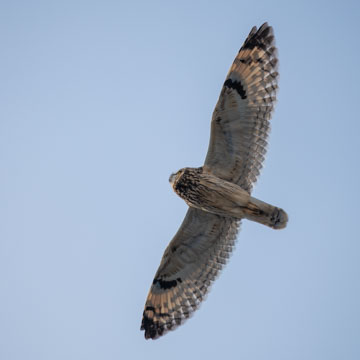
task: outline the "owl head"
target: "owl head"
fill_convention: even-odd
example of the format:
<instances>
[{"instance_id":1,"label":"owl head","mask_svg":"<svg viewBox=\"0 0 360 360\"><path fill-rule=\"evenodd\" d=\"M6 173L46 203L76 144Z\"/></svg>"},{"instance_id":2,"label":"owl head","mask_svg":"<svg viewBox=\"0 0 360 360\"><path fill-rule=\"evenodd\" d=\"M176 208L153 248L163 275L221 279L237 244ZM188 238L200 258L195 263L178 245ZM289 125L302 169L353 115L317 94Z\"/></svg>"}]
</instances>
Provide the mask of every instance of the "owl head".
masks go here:
<instances>
[{"instance_id":1,"label":"owl head","mask_svg":"<svg viewBox=\"0 0 360 360\"><path fill-rule=\"evenodd\" d=\"M184 168L179 170L175 173L172 173L169 178L169 181L172 186L174 186L174 185L179 179L184 172L186 168Z\"/></svg>"}]
</instances>

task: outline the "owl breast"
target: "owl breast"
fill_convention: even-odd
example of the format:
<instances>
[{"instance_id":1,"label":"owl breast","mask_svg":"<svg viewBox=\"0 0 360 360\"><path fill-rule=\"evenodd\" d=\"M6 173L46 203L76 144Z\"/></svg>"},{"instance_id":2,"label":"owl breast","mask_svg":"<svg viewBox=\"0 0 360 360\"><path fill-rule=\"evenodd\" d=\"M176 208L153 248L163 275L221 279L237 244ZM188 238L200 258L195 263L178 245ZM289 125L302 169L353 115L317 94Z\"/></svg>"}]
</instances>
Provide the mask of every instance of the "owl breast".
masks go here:
<instances>
[{"instance_id":1,"label":"owl breast","mask_svg":"<svg viewBox=\"0 0 360 360\"><path fill-rule=\"evenodd\" d=\"M190 206L197 207L201 207L202 200L204 189L201 183L200 178L202 172L202 168L184 168L181 173L173 184L173 188L177 195L181 197Z\"/></svg>"},{"instance_id":2,"label":"owl breast","mask_svg":"<svg viewBox=\"0 0 360 360\"><path fill-rule=\"evenodd\" d=\"M201 167L199 168L184 168L179 175L177 179L173 184L173 189L190 207L194 207L202 210L223 216L231 216L231 212L228 210L235 206L238 207L239 203L234 198L234 193L239 192L245 193L246 200L249 198L249 194L242 190L236 185L219 178L207 172Z\"/></svg>"}]
</instances>

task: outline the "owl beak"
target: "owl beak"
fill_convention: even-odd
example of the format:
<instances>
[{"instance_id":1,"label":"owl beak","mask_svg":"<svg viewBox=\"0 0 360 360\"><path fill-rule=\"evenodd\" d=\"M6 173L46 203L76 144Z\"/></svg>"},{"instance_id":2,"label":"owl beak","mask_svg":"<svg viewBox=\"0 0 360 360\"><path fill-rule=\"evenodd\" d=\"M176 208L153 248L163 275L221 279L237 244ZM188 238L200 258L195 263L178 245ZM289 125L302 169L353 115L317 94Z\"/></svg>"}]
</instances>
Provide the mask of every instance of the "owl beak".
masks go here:
<instances>
[{"instance_id":1,"label":"owl beak","mask_svg":"<svg viewBox=\"0 0 360 360\"><path fill-rule=\"evenodd\" d=\"M172 173L169 178L169 181L172 185L174 183L176 175L175 173Z\"/></svg>"}]
</instances>

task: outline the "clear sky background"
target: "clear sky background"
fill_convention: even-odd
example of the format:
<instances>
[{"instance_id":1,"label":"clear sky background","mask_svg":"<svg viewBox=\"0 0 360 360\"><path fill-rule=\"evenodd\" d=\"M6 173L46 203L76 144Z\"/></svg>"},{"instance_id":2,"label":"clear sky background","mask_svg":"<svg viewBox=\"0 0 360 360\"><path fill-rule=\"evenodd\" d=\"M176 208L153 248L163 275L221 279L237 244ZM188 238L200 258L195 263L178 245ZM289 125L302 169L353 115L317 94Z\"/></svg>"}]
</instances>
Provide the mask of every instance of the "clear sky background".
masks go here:
<instances>
[{"instance_id":1,"label":"clear sky background","mask_svg":"<svg viewBox=\"0 0 360 360\"><path fill-rule=\"evenodd\" d=\"M2 360L182 359L311 360L360 359L360 256L359 215L360 151L359 84L360 6L358 1L45 1L1 1L0 7L0 356ZM202 166L207 149L211 115L227 72L238 50L253 25L259 26L266 20L274 27L280 59L280 87L265 166L254 192L255 196L285 208L290 218L287 230L275 231L254 223L244 222L234 254L199 310L185 325L155 341L145 341L139 329L146 295L165 248L181 222L188 206L173 193L168 181L169 174L185 166Z\"/></svg>"}]
</instances>

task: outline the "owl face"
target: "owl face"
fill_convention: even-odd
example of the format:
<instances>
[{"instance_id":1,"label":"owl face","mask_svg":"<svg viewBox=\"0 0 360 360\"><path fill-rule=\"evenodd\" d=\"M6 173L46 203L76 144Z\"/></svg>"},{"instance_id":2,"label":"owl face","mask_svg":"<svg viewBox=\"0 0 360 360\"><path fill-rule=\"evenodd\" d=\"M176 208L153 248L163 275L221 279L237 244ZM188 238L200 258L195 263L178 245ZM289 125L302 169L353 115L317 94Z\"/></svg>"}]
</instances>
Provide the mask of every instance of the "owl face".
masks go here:
<instances>
[{"instance_id":1,"label":"owl face","mask_svg":"<svg viewBox=\"0 0 360 360\"><path fill-rule=\"evenodd\" d=\"M169 181L172 186L174 185L179 178L183 172L183 169L181 169L176 172L177 173L172 173L169 178Z\"/></svg>"},{"instance_id":2,"label":"owl face","mask_svg":"<svg viewBox=\"0 0 360 360\"><path fill-rule=\"evenodd\" d=\"M175 173L172 173L169 178L169 181L172 186L176 183L183 173L185 169L186 168L184 168L179 170Z\"/></svg>"}]
</instances>

